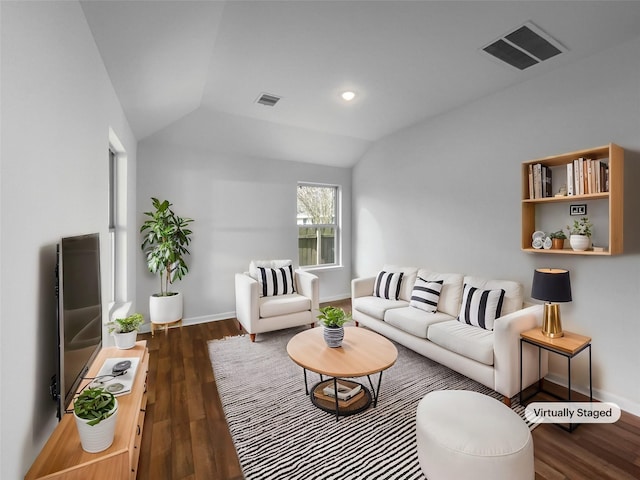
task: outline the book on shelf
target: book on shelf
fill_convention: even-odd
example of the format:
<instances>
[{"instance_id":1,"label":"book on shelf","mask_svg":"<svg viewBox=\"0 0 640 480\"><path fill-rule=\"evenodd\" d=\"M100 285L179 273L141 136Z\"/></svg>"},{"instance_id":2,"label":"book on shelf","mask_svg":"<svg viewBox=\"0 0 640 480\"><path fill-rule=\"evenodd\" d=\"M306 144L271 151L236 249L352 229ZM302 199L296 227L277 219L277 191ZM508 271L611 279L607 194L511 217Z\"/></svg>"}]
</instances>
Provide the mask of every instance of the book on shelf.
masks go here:
<instances>
[{"instance_id":1,"label":"book on shelf","mask_svg":"<svg viewBox=\"0 0 640 480\"><path fill-rule=\"evenodd\" d=\"M338 406L341 408L345 408L350 406L360 401L365 394L364 390L360 390L360 392L355 395L348 400L344 401L342 400L338 400ZM320 390L314 391L314 396L316 399L332 403L330 404L335 405L335 397L326 395Z\"/></svg>"},{"instance_id":2,"label":"book on shelf","mask_svg":"<svg viewBox=\"0 0 640 480\"><path fill-rule=\"evenodd\" d=\"M567 165L567 187L568 195L582 195L608 192L608 166L605 160L595 159L591 159L582 157L575 160L570 164Z\"/></svg>"},{"instance_id":3,"label":"book on shelf","mask_svg":"<svg viewBox=\"0 0 640 480\"><path fill-rule=\"evenodd\" d=\"M353 397L361 391L362 387L360 384L357 384L353 387L337 382L337 396L339 400L346 401ZM323 394L329 397L335 398L336 394L335 394L333 385L329 385L323 388Z\"/></svg>"},{"instance_id":4,"label":"book on shelf","mask_svg":"<svg viewBox=\"0 0 640 480\"><path fill-rule=\"evenodd\" d=\"M566 165L567 175L567 195L569 196L573 196L574 194L574 189L573 162Z\"/></svg>"}]
</instances>

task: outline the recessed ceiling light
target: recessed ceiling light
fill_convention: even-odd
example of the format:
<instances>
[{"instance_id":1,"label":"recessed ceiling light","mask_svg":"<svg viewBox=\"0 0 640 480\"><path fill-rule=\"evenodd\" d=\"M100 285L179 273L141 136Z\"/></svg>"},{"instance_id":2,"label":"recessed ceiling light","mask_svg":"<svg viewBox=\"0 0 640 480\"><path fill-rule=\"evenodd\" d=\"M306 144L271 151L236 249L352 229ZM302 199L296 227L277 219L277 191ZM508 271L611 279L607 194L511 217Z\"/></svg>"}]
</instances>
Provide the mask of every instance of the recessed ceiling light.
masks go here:
<instances>
[{"instance_id":1,"label":"recessed ceiling light","mask_svg":"<svg viewBox=\"0 0 640 480\"><path fill-rule=\"evenodd\" d=\"M342 93L341 96L345 101L350 101L354 99L355 97L355 93L352 91L346 91Z\"/></svg>"}]
</instances>

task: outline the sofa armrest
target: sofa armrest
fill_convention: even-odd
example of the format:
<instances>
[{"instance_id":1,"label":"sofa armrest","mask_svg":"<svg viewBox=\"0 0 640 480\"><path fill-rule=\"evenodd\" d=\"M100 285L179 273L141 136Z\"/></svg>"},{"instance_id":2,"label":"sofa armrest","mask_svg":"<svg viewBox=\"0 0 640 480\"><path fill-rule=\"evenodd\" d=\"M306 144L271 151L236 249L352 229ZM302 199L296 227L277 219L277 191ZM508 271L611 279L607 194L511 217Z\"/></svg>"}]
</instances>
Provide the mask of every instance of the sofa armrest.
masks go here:
<instances>
[{"instance_id":1,"label":"sofa armrest","mask_svg":"<svg viewBox=\"0 0 640 480\"><path fill-rule=\"evenodd\" d=\"M351 280L351 294L352 300L359 297L368 296L372 295L373 290L376 277L364 277Z\"/></svg>"},{"instance_id":2,"label":"sofa armrest","mask_svg":"<svg viewBox=\"0 0 640 480\"><path fill-rule=\"evenodd\" d=\"M494 352L495 390L510 398L520 391L520 333L536 327L541 324L543 305L534 305L496 319L494 325ZM538 353L536 349L528 345L524 345L522 358L523 388L529 386L547 373L547 357L546 353L541 357L540 374L538 374Z\"/></svg>"},{"instance_id":3,"label":"sofa armrest","mask_svg":"<svg viewBox=\"0 0 640 480\"><path fill-rule=\"evenodd\" d=\"M299 294L308 298L311 300L311 310L314 320L317 316L319 307L319 278L315 275L309 272L299 269L295 270L295 272L297 289Z\"/></svg>"},{"instance_id":4,"label":"sofa armrest","mask_svg":"<svg viewBox=\"0 0 640 480\"><path fill-rule=\"evenodd\" d=\"M235 273L235 290L236 312L236 317L243 327L249 333L255 333L259 315L258 296L258 289L259 283L246 273Z\"/></svg>"}]
</instances>

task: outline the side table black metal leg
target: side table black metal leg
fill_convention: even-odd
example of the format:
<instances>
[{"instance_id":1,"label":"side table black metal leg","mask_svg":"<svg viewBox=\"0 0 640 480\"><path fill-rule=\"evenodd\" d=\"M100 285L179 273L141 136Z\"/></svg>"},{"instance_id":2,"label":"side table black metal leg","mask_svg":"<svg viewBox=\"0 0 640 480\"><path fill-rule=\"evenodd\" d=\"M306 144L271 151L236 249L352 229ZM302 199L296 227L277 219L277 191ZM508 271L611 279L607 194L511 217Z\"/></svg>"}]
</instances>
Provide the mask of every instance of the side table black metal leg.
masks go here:
<instances>
[{"instance_id":1,"label":"side table black metal leg","mask_svg":"<svg viewBox=\"0 0 640 480\"><path fill-rule=\"evenodd\" d=\"M588 347L589 349L589 371L590 397L590 402L593 402L592 385L592 368L591 349L591 345L590 343Z\"/></svg>"},{"instance_id":2,"label":"side table black metal leg","mask_svg":"<svg viewBox=\"0 0 640 480\"><path fill-rule=\"evenodd\" d=\"M304 375L305 391L306 395L309 395L308 385L307 378L307 373L306 368L303 368Z\"/></svg>"},{"instance_id":3,"label":"side table black metal leg","mask_svg":"<svg viewBox=\"0 0 640 480\"><path fill-rule=\"evenodd\" d=\"M523 368L522 364L523 358L523 342L521 338L520 340L520 353L519 351L520 357L520 385L519 400L522 405L523 401L523 393L522 395L523 387Z\"/></svg>"},{"instance_id":4,"label":"side table black metal leg","mask_svg":"<svg viewBox=\"0 0 640 480\"><path fill-rule=\"evenodd\" d=\"M339 419L339 405L337 381L337 377L333 377L334 389L335 402L336 410L336 421L340 420Z\"/></svg>"}]
</instances>

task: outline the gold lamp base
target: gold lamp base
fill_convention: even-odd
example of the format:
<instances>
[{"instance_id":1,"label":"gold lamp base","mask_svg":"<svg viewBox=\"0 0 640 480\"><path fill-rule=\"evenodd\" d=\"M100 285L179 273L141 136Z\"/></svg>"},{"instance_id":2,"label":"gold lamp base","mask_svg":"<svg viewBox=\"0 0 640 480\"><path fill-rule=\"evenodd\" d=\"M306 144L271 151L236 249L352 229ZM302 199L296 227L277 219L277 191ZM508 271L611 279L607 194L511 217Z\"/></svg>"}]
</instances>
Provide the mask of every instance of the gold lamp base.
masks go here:
<instances>
[{"instance_id":1,"label":"gold lamp base","mask_svg":"<svg viewBox=\"0 0 640 480\"><path fill-rule=\"evenodd\" d=\"M562 337L564 334L562 330L560 312L558 304L545 303L544 307L542 331L543 335L552 338Z\"/></svg>"}]
</instances>

